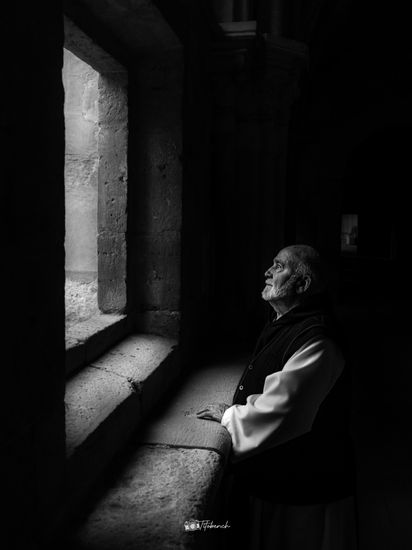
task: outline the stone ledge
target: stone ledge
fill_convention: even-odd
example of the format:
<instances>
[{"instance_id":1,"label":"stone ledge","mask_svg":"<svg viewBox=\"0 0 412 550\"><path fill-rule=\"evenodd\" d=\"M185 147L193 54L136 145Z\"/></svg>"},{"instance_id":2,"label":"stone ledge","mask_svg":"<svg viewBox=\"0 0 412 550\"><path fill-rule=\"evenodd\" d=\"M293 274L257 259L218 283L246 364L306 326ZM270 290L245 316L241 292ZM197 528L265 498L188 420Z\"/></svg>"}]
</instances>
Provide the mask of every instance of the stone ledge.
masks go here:
<instances>
[{"instance_id":1,"label":"stone ledge","mask_svg":"<svg viewBox=\"0 0 412 550\"><path fill-rule=\"evenodd\" d=\"M243 358L234 361L215 363L190 374L170 401L149 423L147 427L130 441L123 463L113 472L114 480L94 505L92 510L76 530L70 541L69 550L121 550L125 548L151 550L156 548L205 549L216 547L216 537L221 537L223 532L184 532L184 522L190 519L211 520L215 523L223 523L216 516L216 497L224 470L224 466L230 450L230 437L226 430L218 423L197 419L195 412L210 402L223 401L230 402L232 395L245 363Z\"/></svg>"},{"instance_id":2,"label":"stone ledge","mask_svg":"<svg viewBox=\"0 0 412 550\"><path fill-rule=\"evenodd\" d=\"M149 550L169 548L178 550L197 548L201 538L210 541L209 533L201 532L186 532L184 528L185 521L204 518L212 519L213 509L210 505L214 500L223 470L223 459L212 451L200 449L180 449L163 446L139 446L131 455L129 464L118 477L76 533L69 546L70 550L119 550L130 549ZM212 544L199 544L203 548L213 548Z\"/></svg>"},{"instance_id":3,"label":"stone ledge","mask_svg":"<svg viewBox=\"0 0 412 550\"><path fill-rule=\"evenodd\" d=\"M112 314L104 314L98 313L89 319L71 326L66 332L66 376L70 375L82 367L89 364L125 336L129 331L129 322L126 315Z\"/></svg>"},{"instance_id":4,"label":"stone ledge","mask_svg":"<svg viewBox=\"0 0 412 550\"><path fill-rule=\"evenodd\" d=\"M219 423L197 419L196 412L211 403L220 402L231 403L234 391L246 361L242 356L234 360L216 362L193 372L183 381L177 393L161 411L152 418L150 422L138 436L140 442L146 444L163 444L176 447L189 448L200 448L213 450L224 457L228 456L231 446L231 439L226 429L222 427Z\"/></svg>"},{"instance_id":5,"label":"stone ledge","mask_svg":"<svg viewBox=\"0 0 412 550\"><path fill-rule=\"evenodd\" d=\"M82 498L96 481L115 455L165 392L168 386L179 374L179 365L177 360L176 341L152 335L132 335L119 344L68 381L65 400L66 410L66 449L68 460L68 503L70 515L70 507Z\"/></svg>"}]
</instances>

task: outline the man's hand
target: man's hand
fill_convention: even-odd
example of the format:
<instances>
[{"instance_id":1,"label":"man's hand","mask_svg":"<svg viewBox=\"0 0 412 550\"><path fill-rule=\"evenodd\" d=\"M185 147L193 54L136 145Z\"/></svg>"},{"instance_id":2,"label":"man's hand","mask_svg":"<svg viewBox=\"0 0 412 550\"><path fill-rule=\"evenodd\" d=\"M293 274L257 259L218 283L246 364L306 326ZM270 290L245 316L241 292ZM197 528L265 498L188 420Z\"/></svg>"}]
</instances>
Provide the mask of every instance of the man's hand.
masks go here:
<instances>
[{"instance_id":1,"label":"man's hand","mask_svg":"<svg viewBox=\"0 0 412 550\"><path fill-rule=\"evenodd\" d=\"M227 408L231 406L224 403L214 403L209 405L204 409L197 412L197 417L201 419L214 420L212 421L221 422L222 417Z\"/></svg>"}]
</instances>

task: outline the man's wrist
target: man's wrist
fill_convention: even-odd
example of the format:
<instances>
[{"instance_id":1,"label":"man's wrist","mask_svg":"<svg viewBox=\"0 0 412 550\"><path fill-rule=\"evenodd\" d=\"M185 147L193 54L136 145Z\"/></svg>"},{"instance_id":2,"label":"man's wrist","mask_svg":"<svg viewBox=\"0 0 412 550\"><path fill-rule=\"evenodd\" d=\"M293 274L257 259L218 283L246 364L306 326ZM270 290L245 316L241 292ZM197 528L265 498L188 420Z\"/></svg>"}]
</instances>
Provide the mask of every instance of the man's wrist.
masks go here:
<instances>
[{"instance_id":1,"label":"man's wrist","mask_svg":"<svg viewBox=\"0 0 412 550\"><path fill-rule=\"evenodd\" d=\"M226 424L230 415L230 412L231 406L228 406L223 413L222 416L220 423L223 425L225 425L225 422Z\"/></svg>"}]
</instances>

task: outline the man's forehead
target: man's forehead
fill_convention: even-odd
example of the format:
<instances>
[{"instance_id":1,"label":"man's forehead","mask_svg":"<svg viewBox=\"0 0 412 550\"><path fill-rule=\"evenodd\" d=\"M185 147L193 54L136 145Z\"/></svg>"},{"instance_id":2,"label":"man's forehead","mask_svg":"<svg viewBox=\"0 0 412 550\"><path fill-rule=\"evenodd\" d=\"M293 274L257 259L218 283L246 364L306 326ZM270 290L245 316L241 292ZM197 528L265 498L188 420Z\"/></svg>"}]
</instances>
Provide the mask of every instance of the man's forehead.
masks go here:
<instances>
[{"instance_id":1,"label":"man's forehead","mask_svg":"<svg viewBox=\"0 0 412 550\"><path fill-rule=\"evenodd\" d=\"M292 255L291 251L286 248L279 251L274 259L283 263L285 263L289 262L292 258L293 255Z\"/></svg>"}]
</instances>

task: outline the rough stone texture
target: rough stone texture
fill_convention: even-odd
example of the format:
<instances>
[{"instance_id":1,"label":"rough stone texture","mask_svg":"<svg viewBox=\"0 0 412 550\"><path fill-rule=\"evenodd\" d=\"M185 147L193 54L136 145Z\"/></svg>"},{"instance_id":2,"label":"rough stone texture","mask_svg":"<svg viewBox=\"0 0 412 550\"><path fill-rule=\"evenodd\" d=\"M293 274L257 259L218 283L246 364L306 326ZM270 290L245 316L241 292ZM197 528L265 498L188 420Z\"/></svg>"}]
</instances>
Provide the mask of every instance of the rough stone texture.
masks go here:
<instances>
[{"instance_id":1,"label":"rough stone texture","mask_svg":"<svg viewBox=\"0 0 412 550\"><path fill-rule=\"evenodd\" d=\"M66 162L67 258L67 272L74 272L77 277L84 271L90 279L90 273L98 273L98 306L101 311L108 313L124 311L126 306L126 276L127 180L128 103L127 96L127 71L66 18L66 45L82 59L86 59L90 66L70 53L66 53L65 81L67 92L66 118L67 140Z\"/></svg>"},{"instance_id":2,"label":"rough stone texture","mask_svg":"<svg viewBox=\"0 0 412 550\"><path fill-rule=\"evenodd\" d=\"M81 322L89 319L94 315L98 313L97 296L97 280L89 282L76 281L66 278L65 291L66 330L78 322Z\"/></svg>"},{"instance_id":3,"label":"rough stone texture","mask_svg":"<svg viewBox=\"0 0 412 550\"><path fill-rule=\"evenodd\" d=\"M119 71L102 74L99 80L99 119L98 214L98 271L99 275L98 294L98 300L99 308L105 313L124 311L126 306L126 239L127 217L126 213L128 172L127 170L128 120L127 73Z\"/></svg>"},{"instance_id":4,"label":"rough stone texture","mask_svg":"<svg viewBox=\"0 0 412 550\"><path fill-rule=\"evenodd\" d=\"M199 420L195 413L212 402L225 402L230 404L237 384L246 363L246 357L240 357L230 361L216 361L206 366L196 368L184 380L171 400L140 434L138 439L143 443L154 443L188 447L208 448L214 450L227 458L231 447L231 441L228 432L218 423Z\"/></svg>"},{"instance_id":5,"label":"rough stone texture","mask_svg":"<svg viewBox=\"0 0 412 550\"><path fill-rule=\"evenodd\" d=\"M129 234L132 247L138 251L130 267L130 275L136 283L133 298L139 305L141 313L137 321L137 330L145 332L154 332L172 336L178 334L180 325L181 245L182 163L182 95L183 73L182 50L171 50L165 55L155 55L143 59L134 70L131 91L133 98L133 120L139 130L131 144L132 167L140 184L131 191L131 201L136 211L136 215L129 225ZM145 312L157 311L156 320Z\"/></svg>"},{"instance_id":6,"label":"rough stone texture","mask_svg":"<svg viewBox=\"0 0 412 550\"><path fill-rule=\"evenodd\" d=\"M187 378L177 393L149 424L148 428L138 433L130 443L127 453L113 474L115 482L104 487L104 495L93 503L93 509L76 532L75 539L70 548L104 549L121 550L128 548L208 548L214 546L207 533L185 533L184 522L190 519L213 519L214 500L231 446L230 436L220 424L197 420L195 413L208 403L219 401L229 401L245 362L244 357L230 362L222 361L204 367ZM152 359L150 351L153 346L153 337L149 340L130 338L95 365L106 373L116 372L130 382L140 375L134 363L139 356L149 364ZM159 342L158 354L163 355L172 342ZM141 393L142 403L147 396L147 386L139 384L135 387ZM166 389L165 385L159 377L154 386L158 392ZM164 369L152 369L152 373L166 374ZM146 368L144 375L146 379L150 374Z\"/></svg>"},{"instance_id":7,"label":"rough stone texture","mask_svg":"<svg viewBox=\"0 0 412 550\"><path fill-rule=\"evenodd\" d=\"M66 387L66 440L69 483L68 488L67 513L72 515L75 502L83 497L103 472L116 452L127 440L142 420L148 415L178 374L178 364L173 349L176 341L167 340L154 336L131 336L100 359L71 378Z\"/></svg>"},{"instance_id":8,"label":"rough stone texture","mask_svg":"<svg viewBox=\"0 0 412 550\"><path fill-rule=\"evenodd\" d=\"M125 378L134 390L138 393L143 414L148 415L162 395L166 393L169 386L178 375L178 367L175 354L171 356L171 352L176 345L176 340L162 338L152 335L133 335L121 343L99 360L92 363L94 367L115 373Z\"/></svg>"},{"instance_id":9,"label":"rough stone texture","mask_svg":"<svg viewBox=\"0 0 412 550\"><path fill-rule=\"evenodd\" d=\"M93 367L116 373L116 374L136 383L145 380L168 355L176 345L176 340L165 338L161 338L154 335L132 335L113 348L99 360L93 362Z\"/></svg>"},{"instance_id":10,"label":"rough stone texture","mask_svg":"<svg viewBox=\"0 0 412 550\"><path fill-rule=\"evenodd\" d=\"M112 71L102 71L101 77L99 81L99 128L116 127L118 132L127 122L128 117L127 94L125 97L125 88L128 80L126 70L122 69L115 73ZM119 155L119 150L117 147L113 152L123 163L125 159L123 155ZM123 139L122 135L118 134L115 139Z\"/></svg>"},{"instance_id":11,"label":"rough stone texture","mask_svg":"<svg viewBox=\"0 0 412 550\"><path fill-rule=\"evenodd\" d=\"M101 501L77 535L72 548L87 548L91 550L123 550L186 549L193 548L203 533L184 532L184 522L190 519L209 519L208 512L220 479L222 467L222 458L212 451L197 449L180 449L158 446L142 446L130 456L127 464L123 471L117 478L115 484Z\"/></svg>"},{"instance_id":12,"label":"rough stone texture","mask_svg":"<svg viewBox=\"0 0 412 550\"><path fill-rule=\"evenodd\" d=\"M99 255L99 285L100 287L100 282L115 281L121 285L125 282L124 278L126 262L126 246L124 233L116 233L106 232L99 235L98 239Z\"/></svg>"},{"instance_id":13,"label":"rough stone texture","mask_svg":"<svg viewBox=\"0 0 412 550\"><path fill-rule=\"evenodd\" d=\"M155 336L145 335L139 336L135 335L129 337L68 381L66 388L66 434L68 454L71 454L97 426L103 422L129 394L136 393L141 399L146 391L144 384L156 372L167 379L177 376L176 367L166 361L176 345L176 341ZM157 399L154 395L150 400L153 405ZM159 385L157 393L162 394L162 387Z\"/></svg>"},{"instance_id":14,"label":"rough stone texture","mask_svg":"<svg viewBox=\"0 0 412 550\"><path fill-rule=\"evenodd\" d=\"M161 416L154 420L151 425L154 426L158 420L163 421L174 416L181 417L195 417L197 411L203 408L210 402L230 402L236 389L236 385L247 363L247 357L243 356L237 358L228 360L214 360L205 366L201 364L202 359L194 363L192 372L188 373L176 393L162 412Z\"/></svg>"},{"instance_id":15,"label":"rough stone texture","mask_svg":"<svg viewBox=\"0 0 412 550\"><path fill-rule=\"evenodd\" d=\"M66 477L67 487L65 503L65 513L66 519L72 517L78 505L90 492L103 475L116 455L130 438L133 432L142 420L142 416L138 396L130 391L123 400L119 400L115 409L108 415L101 418L101 423L97 423L92 431L68 458L66 465ZM109 396L112 388L107 388ZM124 380L124 389L126 384Z\"/></svg>"},{"instance_id":16,"label":"rough stone texture","mask_svg":"<svg viewBox=\"0 0 412 550\"><path fill-rule=\"evenodd\" d=\"M104 314L99 313L86 320L75 324L67 328L66 333L66 374L70 374L75 370L85 365L89 364L130 332L131 321L124 315Z\"/></svg>"},{"instance_id":17,"label":"rough stone texture","mask_svg":"<svg viewBox=\"0 0 412 550\"><path fill-rule=\"evenodd\" d=\"M142 302L143 308L149 311L154 310L179 311L180 267L176 260L179 256L180 252L180 233L176 231L163 231L159 234L156 233L142 236L136 242L139 249L147 250L147 254L139 258L137 264L139 268L149 274L150 278L146 279L142 285Z\"/></svg>"},{"instance_id":18,"label":"rough stone texture","mask_svg":"<svg viewBox=\"0 0 412 550\"><path fill-rule=\"evenodd\" d=\"M67 384L65 401L66 409L66 437L67 455L69 458L88 436L95 431L98 426L133 392L126 379L109 372L89 367L84 369Z\"/></svg>"},{"instance_id":19,"label":"rough stone texture","mask_svg":"<svg viewBox=\"0 0 412 550\"><path fill-rule=\"evenodd\" d=\"M176 336L180 329L180 302L182 155L183 47L153 2L136 0L127 4L109 1L103 5L93 0L86 0L87 10L96 24L94 30L101 24L100 40L103 44L107 43L125 55L129 72L129 126L134 128L129 141L128 166L125 155L127 144L127 109L125 76L113 60L82 32L78 32L70 21L66 22L66 43L77 55L92 65L102 75L99 83L99 153L98 262L99 280L98 301L100 309L105 312L123 311L126 306L126 248L121 244L125 239L127 223L129 257L127 263L127 275L129 282L127 293L128 307L135 308L142 313L137 318L137 331ZM128 189L128 210L134 213L132 220L126 220L126 186L129 171L132 175L134 183ZM67 11L78 17L79 6L68 1Z\"/></svg>"},{"instance_id":20,"label":"rough stone texture","mask_svg":"<svg viewBox=\"0 0 412 550\"><path fill-rule=\"evenodd\" d=\"M103 330L120 320L124 319L125 316L113 314L98 314L85 321L72 326L68 329L67 334L68 338L72 341L75 340L79 342L83 342L89 339L94 334L100 330Z\"/></svg>"},{"instance_id":21,"label":"rough stone texture","mask_svg":"<svg viewBox=\"0 0 412 550\"><path fill-rule=\"evenodd\" d=\"M142 326L151 327L153 333L162 335L164 334L176 339L179 336L181 328L181 314L180 310L176 311L164 310L154 310L152 311L145 311L141 316L141 322Z\"/></svg>"},{"instance_id":22,"label":"rough stone texture","mask_svg":"<svg viewBox=\"0 0 412 550\"><path fill-rule=\"evenodd\" d=\"M62 74L65 91L65 185L66 227L65 247L66 253L66 272L84 273L97 273L97 196L98 191L97 180L98 154L98 83L99 75L93 68L85 63L65 48L63 70Z\"/></svg>"}]
</instances>

